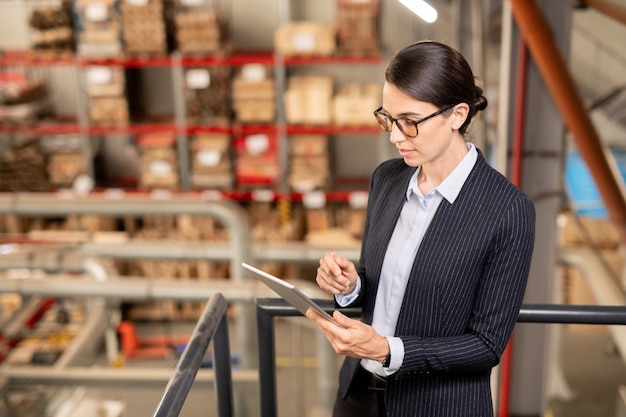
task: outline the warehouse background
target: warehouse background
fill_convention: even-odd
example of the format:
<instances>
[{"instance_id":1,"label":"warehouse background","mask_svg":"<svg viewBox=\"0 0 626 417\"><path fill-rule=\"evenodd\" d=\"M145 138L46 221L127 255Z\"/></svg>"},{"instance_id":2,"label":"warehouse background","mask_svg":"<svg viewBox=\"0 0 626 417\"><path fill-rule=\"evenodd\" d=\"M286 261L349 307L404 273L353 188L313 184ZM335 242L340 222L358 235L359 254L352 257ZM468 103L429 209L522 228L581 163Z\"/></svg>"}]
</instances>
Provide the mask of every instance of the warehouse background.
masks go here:
<instances>
[{"instance_id":1,"label":"warehouse background","mask_svg":"<svg viewBox=\"0 0 626 417\"><path fill-rule=\"evenodd\" d=\"M180 191L189 191L205 200L232 198L245 210L256 252L268 268L290 278L306 276L321 251L330 244L354 255L363 214L362 196L370 171L381 161L396 154L369 117L377 102L364 99L362 85L380 85L386 60L396 50L418 39L436 39L458 48L467 56L490 101L489 109L472 129L473 138L501 171L509 171L516 78L520 72L519 34L510 16L507 1L432 1L439 13L438 22L426 25L397 1L382 2L249 0L166 3L174 15L192 10L196 19L216 12L227 24L227 44L189 44L187 51L145 41L137 44L76 45L76 53L34 49L37 33L30 20L34 12L56 2L0 0L0 48L3 52L2 82L22 72L27 80L44 80L54 119L52 128L47 113L25 120L3 118L0 122L0 151L4 155L36 136L57 165L47 165L44 191L62 189L63 206L71 213L71 199L83 196L93 178L98 192L116 198L141 189L148 202L176 199ZM522 186L533 198L538 210L539 238L526 302L600 303L577 268L559 266L561 247L583 246L600 252L611 263L610 278L620 286L622 257L618 240L590 178L532 61L528 67L523 178ZM82 258L86 247L106 262L113 260L115 275L152 280L194 278L209 287L232 273L224 259L173 262L165 252L184 252L189 258L205 247L218 251L229 231L213 219L184 215L139 216L121 214L115 217L49 214L38 208L39 216L3 216L0 225L5 236L66 242L60 250L53 245L52 259ZM602 345L613 346L607 329L569 328L517 326L510 413L521 416L552 412L564 415L619 415L617 386L625 382L622 365L615 352L603 352ZM577 2L543 0L541 6L603 142L622 169L626 116L626 51L616 40L625 39L626 27L596 10L579 7ZM377 11L375 42L361 41L351 53L333 51L328 58L298 60L295 43L279 46L278 29L291 28L280 39L310 39L311 32L319 36L315 56L324 54L329 27L339 19L339 4L354 4ZM212 103L210 114L191 115L195 105L224 92L190 87L188 71L209 68L212 87L223 81L228 91L222 96L226 102L237 96L235 79L244 72L259 82L253 86L264 104L242 108L224 125L218 120L220 103ZM320 393L310 394L320 373L291 365L281 370L285 415L315 413L335 381L317 380ZM302 119L292 98L303 92L287 94L292 76L313 84L315 91L327 90L332 79L331 98L343 91L358 92L354 116L342 126L339 113L323 112L332 108L330 98L303 114L321 116L323 121ZM121 310L124 317L142 321L176 319L179 326L198 315L201 302L126 303ZM280 337L291 342L284 353L306 363L315 333L290 321ZM320 158L325 176L305 175L305 180L293 181L294 149L301 149L306 159ZM100 89L87 75L94 66L93 79L109 79L108 90L123 89L112 106L93 112ZM154 391L143 397L134 393L125 397L128 413L148 412L156 402ZM3 191L40 191L6 181L20 179L16 171L2 171ZM132 6L141 13L161 2L119 2L119 13ZM85 307L67 302L50 311L75 311L80 321ZM208 56L230 56L230 47L239 61L217 66ZM75 13L93 4L110 6L110 1L72 2ZM582 358L594 358L594 367L585 374L576 365ZM59 205L59 195L43 196L38 207ZM117 241L129 245L127 252L144 251L136 260L122 249L110 249ZM253 390L248 389L246 411L259 406ZM246 350L245 330L237 333L233 345ZM126 24L126 36L140 31L140 23ZM33 248L27 248L17 259L33 259ZM138 366L149 368L164 363L147 361ZM288 382L298 379L304 388L299 391ZM195 72L195 82L203 83L203 72ZM233 317L245 316L245 309L232 311ZM581 395L574 401L568 383ZM99 365L106 366L111 357L100 357ZM3 156L0 169L12 166ZM256 167L251 171L237 171L237 167ZM148 335L156 329L147 325L144 329ZM591 391L583 381L594 381ZM133 405L133 396L145 399ZM121 398L115 391L104 395ZM20 206L9 199L8 207ZM269 116L261 111L274 108Z\"/></svg>"}]
</instances>

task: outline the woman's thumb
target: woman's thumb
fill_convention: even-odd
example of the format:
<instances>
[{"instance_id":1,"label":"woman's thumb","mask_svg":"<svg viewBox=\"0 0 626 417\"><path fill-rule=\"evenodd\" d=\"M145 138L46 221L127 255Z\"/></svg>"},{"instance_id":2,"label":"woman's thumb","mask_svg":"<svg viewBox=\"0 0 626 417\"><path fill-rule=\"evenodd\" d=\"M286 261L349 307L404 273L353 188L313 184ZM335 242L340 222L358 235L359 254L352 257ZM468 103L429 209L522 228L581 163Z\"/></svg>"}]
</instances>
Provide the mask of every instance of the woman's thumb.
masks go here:
<instances>
[{"instance_id":1,"label":"woman's thumb","mask_svg":"<svg viewBox=\"0 0 626 417\"><path fill-rule=\"evenodd\" d=\"M339 311L340 310L335 310L333 313L333 317L334 319L337 323L338 324L343 327L349 327L351 323L351 319Z\"/></svg>"}]
</instances>

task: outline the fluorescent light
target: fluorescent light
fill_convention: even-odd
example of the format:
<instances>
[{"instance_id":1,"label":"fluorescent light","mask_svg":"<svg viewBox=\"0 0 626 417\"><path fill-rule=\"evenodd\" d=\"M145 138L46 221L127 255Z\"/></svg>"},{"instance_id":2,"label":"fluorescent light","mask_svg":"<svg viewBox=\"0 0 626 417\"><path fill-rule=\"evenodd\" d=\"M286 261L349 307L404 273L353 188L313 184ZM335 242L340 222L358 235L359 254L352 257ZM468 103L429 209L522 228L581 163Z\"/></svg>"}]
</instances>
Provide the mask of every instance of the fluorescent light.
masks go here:
<instances>
[{"instance_id":1,"label":"fluorescent light","mask_svg":"<svg viewBox=\"0 0 626 417\"><path fill-rule=\"evenodd\" d=\"M426 22L428 23L432 23L436 21L438 16L437 10L425 1L423 0L399 0L401 4L402 4Z\"/></svg>"}]
</instances>

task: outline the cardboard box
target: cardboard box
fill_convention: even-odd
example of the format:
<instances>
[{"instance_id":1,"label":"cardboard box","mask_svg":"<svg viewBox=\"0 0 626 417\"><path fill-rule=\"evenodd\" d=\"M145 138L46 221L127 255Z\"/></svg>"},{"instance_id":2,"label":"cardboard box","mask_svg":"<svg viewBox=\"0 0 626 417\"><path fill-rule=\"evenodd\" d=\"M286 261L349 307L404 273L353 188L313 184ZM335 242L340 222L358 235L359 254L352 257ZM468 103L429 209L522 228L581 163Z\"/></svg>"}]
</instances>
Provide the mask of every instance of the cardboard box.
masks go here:
<instances>
[{"instance_id":1,"label":"cardboard box","mask_svg":"<svg viewBox=\"0 0 626 417\"><path fill-rule=\"evenodd\" d=\"M291 189L297 192L307 192L315 190L320 190L328 188L330 176L330 166L328 157L325 155L319 155L317 156L295 156L290 159L290 172L288 180Z\"/></svg>"},{"instance_id":2,"label":"cardboard box","mask_svg":"<svg viewBox=\"0 0 626 417\"><path fill-rule=\"evenodd\" d=\"M122 35L124 42L124 47L126 52L132 54L165 54L167 50L163 5L161 0L147 0L140 2L125 0L121 0L120 5L121 18L123 26Z\"/></svg>"},{"instance_id":3,"label":"cardboard box","mask_svg":"<svg viewBox=\"0 0 626 417\"><path fill-rule=\"evenodd\" d=\"M235 170L237 184L241 186L264 186L276 184L280 177L280 169L277 148L277 138L271 135L259 134L236 138L234 143L235 147L236 159Z\"/></svg>"},{"instance_id":4,"label":"cardboard box","mask_svg":"<svg viewBox=\"0 0 626 417\"><path fill-rule=\"evenodd\" d=\"M274 38L276 51L283 56L306 55L316 55L325 56L332 55L336 49L336 43L335 39L336 31L334 26L328 23L314 22L289 22L279 27L275 32Z\"/></svg>"},{"instance_id":5,"label":"cardboard box","mask_svg":"<svg viewBox=\"0 0 626 417\"><path fill-rule=\"evenodd\" d=\"M91 123L97 125L113 125L117 126L126 125L129 121L128 103L125 97L94 97L89 100L89 115Z\"/></svg>"},{"instance_id":6,"label":"cardboard box","mask_svg":"<svg viewBox=\"0 0 626 417\"><path fill-rule=\"evenodd\" d=\"M140 188L147 189L173 189L178 187L179 180L178 169L178 158L174 147L175 141L174 135L169 133L146 134L137 138L137 142L140 147L141 156L140 179Z\"/></svg>"},{"instance_id":7,"label":"cardboard box","mask_svg":"<svg viewBox=\"0 0 626 417\"><path fill-rule=\"evenodd\" d=\"M328 137L324 135L294 135L290 137L290 154L299 156L318 155L328 155Z\"/></svg>"},{"instance_id":8,"label":"cardboard box","mask_svg":"<svg viewBox=\"0 0 626 417\"><path fill-rule=\"evenodd\" d=\"M275 82L273 79L264 79L256 81L252 81L246 80L240 77L236 77L233 81L232 86L233 101L266 99L274 99L276 95Z\"/></svg>"},{"instance_id":9,"label":"cardboard box","mask_svg":"<svg viewBox=\"0 0 626 417\"><path fill-rule=\"evenodd\" d=\"M84 156L80 153L58 153L49 155L47 169L50 182L56 186L70 186L80 174L85 173L85 163Z\"/></svg>"},{"instance_id":10,"label":"cardboard box","mask_svg":"<svg viewBox=\"0 0 626 417\"><path fill-rule=\"evenodd\" d=\"M194 187L203 188L226 188L231 187L234 181L233 174L233 166L230 153L230 147L231 139L229 135L223 134L201 134L193 138L192 145L192 172L191 179Z\"/></svg>"},{"instance_id":11,"label":"cardboard box","mask_svg":"<svg viewBox=\"0 0 626 417\"><path fill-rule=\"evenodd\" d=\"M333 99L332 110L333 108L333 120L335 124L343 126L361 126L376 125L377 123L373 113L379 106L381 99L381 88L378 84L360 83L352 83L341 87L338 93Z\"/></svg>"},{"instance_id":12,"label":"cardboard box","mask_svg":"<svg viewBox=\"0 0 626 417\"><path fill-rule=\"evenodd\" d=\"M83 84L87 95L91 97L97 97L116 96L121 97L125 95L125 76L123 68L118 67L90 66L82 69Z\"/></svg>"},{"instance_id":13,"label":"cardboard box","mask_svg":"<svg viewBox=\"0 0 626 417\"><path fill-rule=\"evenodd\" d=\"M237 121L244 123L269 123L274 121L276 116L276 102L272 99L257 99L255 100L248 100L238 101L233 103L233 108L235 112Z\"/></svg>"},{"instance_id":14,"label":"cardboard box","mask_svg":"<svg viewBox=\"0 0 626 417\"><path fill-rule=\"evenodd\" d=\"M285 116L288 123L297 124L330 124L332 120L332 105L333 83L332 78L323 76L291 76L288 81L288 87L283 96L285 109Z\"/></svg>"}]
</instances>

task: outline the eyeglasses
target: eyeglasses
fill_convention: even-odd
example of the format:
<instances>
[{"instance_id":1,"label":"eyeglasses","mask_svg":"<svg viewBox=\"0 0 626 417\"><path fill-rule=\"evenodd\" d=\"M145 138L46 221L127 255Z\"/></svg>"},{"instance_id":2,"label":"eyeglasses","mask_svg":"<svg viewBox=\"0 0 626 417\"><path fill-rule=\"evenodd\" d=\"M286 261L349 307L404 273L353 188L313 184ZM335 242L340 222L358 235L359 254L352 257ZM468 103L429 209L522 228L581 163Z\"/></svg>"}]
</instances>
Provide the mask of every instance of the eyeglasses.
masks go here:
<instances>
[{"instance_id":1,"label":"eyeglasses","mask_svg":"<svg viewBox=\"0 0 626 417\"><path fill-rule=\"evenodd\" d=\"M407 137L414 138L418 136L418 129L417 125L443 113L453 108L456 105L450 105L444 107L429 115L421 119L415 121L407 118L394 118L383 112L382 111L382 106L375 111L374 114L379 124L380 128L388 132L392 131L394 121L400 131Z\"/></svg>"}]
</instances>

